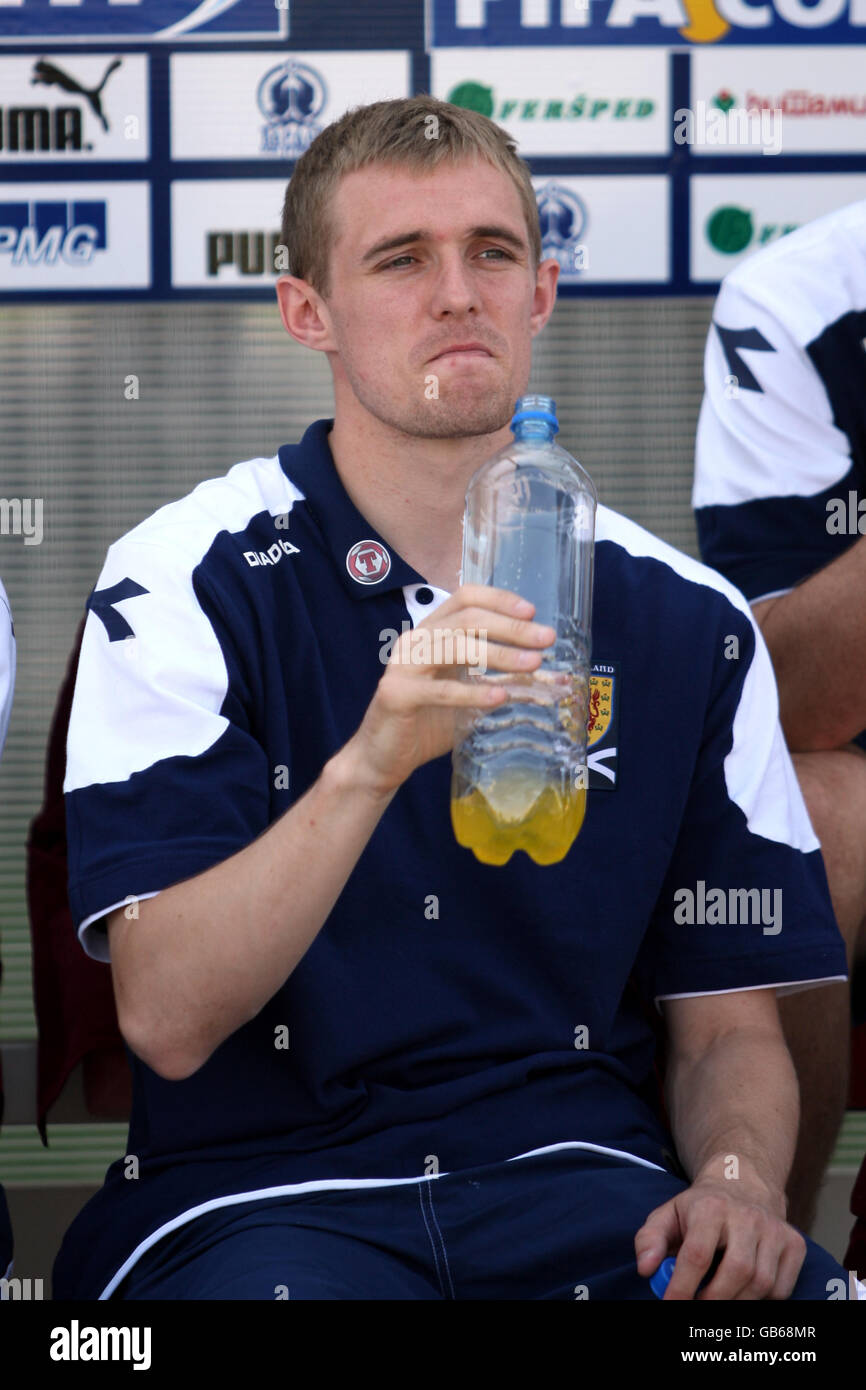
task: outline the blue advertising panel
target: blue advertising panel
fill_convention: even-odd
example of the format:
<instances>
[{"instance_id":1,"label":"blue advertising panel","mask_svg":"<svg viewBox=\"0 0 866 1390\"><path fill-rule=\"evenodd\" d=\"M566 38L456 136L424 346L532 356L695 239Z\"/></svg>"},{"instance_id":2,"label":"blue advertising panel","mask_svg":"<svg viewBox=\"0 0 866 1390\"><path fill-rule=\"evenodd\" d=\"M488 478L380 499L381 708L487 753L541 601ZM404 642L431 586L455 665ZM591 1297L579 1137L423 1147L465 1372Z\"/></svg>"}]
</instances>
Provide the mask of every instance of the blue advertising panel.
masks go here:
<instances>
[{"instance_id":1,"label":"blue advertising panel","mask_svg":"<svg viewBox=\"0 0 866 1390\"><path fill-rule=\"evenodd\" d=\"M324 127L355 106L422 93L486 115L506 130L531 168L545 253L560 265L559 292L566 296L708 294L737 261L801 224L866 194L866 0L363 0L22 0L0 0L0 302L53 298L272 298L281 261L280 224L283 195L295 163Z\"/></svg>"},{"instance_id":2,"label":"blue advertising panel","mask_svg":"<svg viewBox=\"0 0 866 1390\"><path fill-rule=\"evenodd\" d=\"M289 37L289 0L278 6L274 0L131 0L82 0L78 3L59 3L55 0L0 0L0 44L54 41L58 43L93 43L123 40L127 42L178 43L191 40L230 43L255 39L285 39Z\"/></svg>"},{"instance_id":3,"label":"blue advertising panel","mask_svg":"<svg viewBox=\"0 0 866 1390\"><path fill-rule=\"evenodd\" d=\"M866 43L866 0L627 0L426 0L428 45L433 48L454 46L603 45L609 44L683 46L714 44L817 44Z\"/></svg>"}]
</instances>

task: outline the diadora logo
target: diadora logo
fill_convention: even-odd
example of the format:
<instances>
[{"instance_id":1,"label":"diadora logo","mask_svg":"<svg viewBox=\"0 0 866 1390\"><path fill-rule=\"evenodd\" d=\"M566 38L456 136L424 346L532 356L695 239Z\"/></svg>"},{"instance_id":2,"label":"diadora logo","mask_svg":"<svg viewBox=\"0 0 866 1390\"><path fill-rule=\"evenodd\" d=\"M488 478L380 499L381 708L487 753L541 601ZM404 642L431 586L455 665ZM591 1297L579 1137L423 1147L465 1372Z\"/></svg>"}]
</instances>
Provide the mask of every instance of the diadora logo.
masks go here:
<instances>
[{"instance_id":1,"label":"diadora logo","mask_svg":"<svg viewBox=\"0 0 866 1390\"><path fill-rule=\"evenodd\" d=\"M106 203L102 201L68 201L0 202L0 254L10 256L12 265L54 265L61 261L71 265L88 264L96 251L107 250L106 223Z\"/></svg>"},{"instance_id":2,"label":"diadora logo","mask_svg":"<svg viewBox=\"0 0 866 1390\"><path fill-rule=\"evenodd\" d=\"M275 565L286 555L299 553L299 548L286 540L282 539L274 543L265 551L248 551L243 553L245 561L252 567L263 565Z\"/></svg>"}]
</instances>

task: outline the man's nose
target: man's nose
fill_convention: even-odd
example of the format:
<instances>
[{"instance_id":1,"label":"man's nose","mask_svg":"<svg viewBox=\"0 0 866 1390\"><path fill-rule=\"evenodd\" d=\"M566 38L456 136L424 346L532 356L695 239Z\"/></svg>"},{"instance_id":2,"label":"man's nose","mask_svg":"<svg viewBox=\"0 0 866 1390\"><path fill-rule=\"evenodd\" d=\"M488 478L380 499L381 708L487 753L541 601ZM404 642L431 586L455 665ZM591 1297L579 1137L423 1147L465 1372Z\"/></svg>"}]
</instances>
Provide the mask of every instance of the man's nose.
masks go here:
<instances>
[{"instance_id":1,"label":"man's nose","mask_svg":"<svg viewBox=\"0 0 866 1390\"><path fill-rule=\"evenodd\" d=\"M473 273L460 252L443 252L435 278L433 292L433 308L436 313L448 311L454 313L465 313L478 306L478 292Z\"/></svg>"}]
</instances>

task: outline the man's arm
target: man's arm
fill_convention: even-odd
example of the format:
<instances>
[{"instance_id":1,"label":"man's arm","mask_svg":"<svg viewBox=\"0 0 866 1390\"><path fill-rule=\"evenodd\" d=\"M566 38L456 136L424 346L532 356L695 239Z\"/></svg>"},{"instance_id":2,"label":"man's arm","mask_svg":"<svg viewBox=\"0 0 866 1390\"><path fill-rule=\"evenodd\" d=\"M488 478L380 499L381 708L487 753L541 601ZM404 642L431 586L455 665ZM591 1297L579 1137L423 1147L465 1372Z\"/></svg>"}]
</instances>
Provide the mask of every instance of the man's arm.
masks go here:
<instances>
[{"instance_id":1,"label":"man's arm","mask_svg":"<svg viewBox=\"0 0 866 1390\"><path fill-rule=\"evenodd\" d=\"M842 748L866 727L866 536L862 537L841 556L784 595L756 602L752 609L772 656L779 690L780 718L788 745L792 753Z\"/></svg>"},{"instance_id":2,"label":"man's arm","mask_svg":"<svg viewBox=\"0 0 866 1390\"><path fill-rule=\"evenodd\" d=\"M165 1079L182 1080L199 1069L220 1043L257 1014L297 965L322 926L392 796L366 780L354 739L329 761L310 790L250 845L217 865L138 904L138 918L130 920L122 907L107 918L114 990L120 1030L132 1050Z\"/></svg>"},{"instance_id":3,"label":"man's arm","mask_svg":"<svg viewBox=\"0 0 866 1390\"><path fill-rule=\"evenodd\" d=\"M552 628L531 621L533 606L505 590L464 585L397 643L358 731L331 760L310 790L251 843L227 859L137 904L137 919L120 906L108 918L110 954L119 1026L131 1049L165 1079L183 1079L199 1069L226 1038L255 1017L287 979L321 929L391 798L414 769L453 747L457 715L462 708L493 707L508 697L503 686L458 680L456 667L441 660L419 660L422 629L433 628L452 639L432 646L439 651L460 650L457 632L486 631L488 665L500 670L534 671L555 635Z\"/></svg>"},{"instance_id":4,"label":"man's arm","mask_svg":"<svg viewBox=\"0 0 866 1390\"><path fill-rule=\"evenodd\" d=\"M639 1273L648 1277L667 1254L677 1252L676 1267L666 1297L692 1299L718 1250L724 1246L725 1256L701 1298L787 1298L793 1289L807 1249L803 1237L785 1222L785 1186L794 1151L799 1115L797 1077L782 1034L774 989L757 989L663 1001L671 1049L666 1072L666 1099L677 1150L693 1185L676 1198L653 1211L635 1238Z\"/></svg>"}]
</instances>

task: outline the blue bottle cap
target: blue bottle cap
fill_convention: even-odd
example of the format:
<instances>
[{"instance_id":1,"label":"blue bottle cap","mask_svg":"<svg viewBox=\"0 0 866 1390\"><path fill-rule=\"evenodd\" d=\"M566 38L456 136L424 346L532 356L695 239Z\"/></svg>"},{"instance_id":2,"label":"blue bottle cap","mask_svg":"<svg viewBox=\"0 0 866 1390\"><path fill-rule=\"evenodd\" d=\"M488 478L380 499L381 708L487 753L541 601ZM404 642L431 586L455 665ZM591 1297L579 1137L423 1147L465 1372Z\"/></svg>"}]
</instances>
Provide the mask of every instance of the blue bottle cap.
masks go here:
<instances>
[{"instance_id":1,"label":"blue bottle cap","mask_svg":"<svg viewBox=\"0 0 866 1390\"><path fill-rule=\"evenodd\" d=\"M675 1257L669 1256L662 1261L659 1267L649 1280L653 1293L661 1300L673 1274L676 1262Z\"/></svg>"},{"instance_id":2,"label":"blue bottle cap","mask_svg":"<svg viewBox=\"0 0 866 1390\"><path fill-rule=\"evenodd\" d=\"M536 419L545 421L553 425L553 433L557 433L559 429L556 413L556 404L553 398L539 394L528 394L518 398L510 425L513 432L515 426L526 420Z\"/></svg>"}]
</instances>

